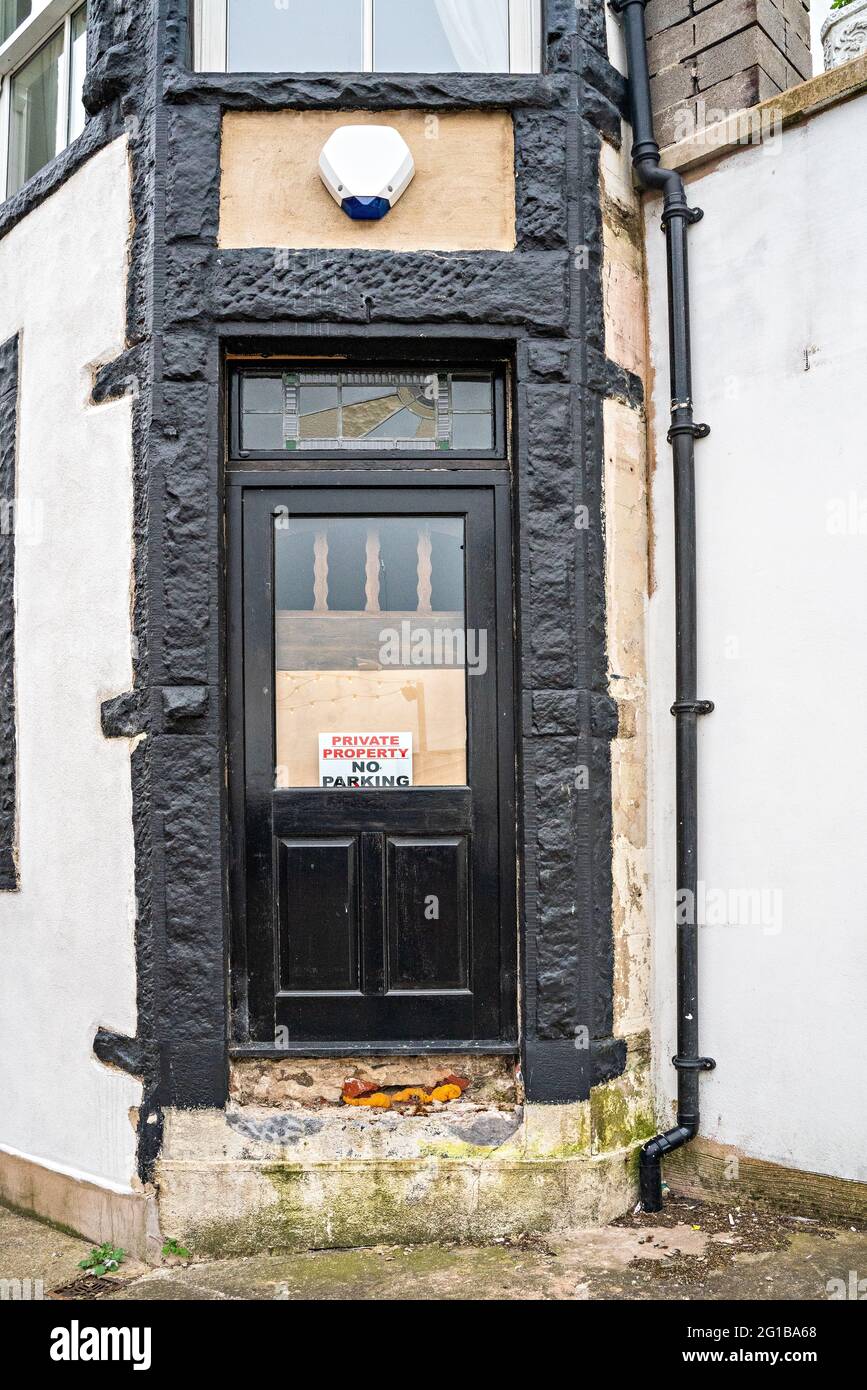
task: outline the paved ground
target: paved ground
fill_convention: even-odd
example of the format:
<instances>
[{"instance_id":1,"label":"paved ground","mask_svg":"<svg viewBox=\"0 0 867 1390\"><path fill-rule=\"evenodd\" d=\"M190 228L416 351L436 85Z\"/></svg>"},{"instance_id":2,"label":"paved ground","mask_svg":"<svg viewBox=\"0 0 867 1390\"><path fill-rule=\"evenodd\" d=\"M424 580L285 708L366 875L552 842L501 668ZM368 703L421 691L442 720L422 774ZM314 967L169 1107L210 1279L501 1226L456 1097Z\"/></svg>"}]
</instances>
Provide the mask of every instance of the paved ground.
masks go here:
<instances>
[{"instance_id":1,"label":"paved ground","mask_svg":"<svg viewBox=\"0 0 867 1390\"><path fill-rule=\"evenodd\" d=\"M47 1297L128 1300L620 1300L758 1299L821 1300L829 1298L829 1280L850 1281L850 1271L867 1271L867 1232L769 1214L755 1207L727 1208L671 1197L660 1216L631 1215L608 1227L484 1247L376 1248L166 1265L156 1270L125 1264L118 1280L94 1280L82 1276L77 1264L88 1252L89 1244L0 1208L0 1279L42 1279Z\"/></svg>"},{"instance_id":2,"label":"paved ground","mask_svg":"<svg viewBox=\"0 0 867 1390\"><path fill-rule=\"evenodd\" d=\"M46 1294L67 1282L78 1273L77 1262L89 1254L89 1244L40 1222L25 1218L0 1205L0 1279L15 1281L41 1281Z\"/></svg>"}]
</instances>

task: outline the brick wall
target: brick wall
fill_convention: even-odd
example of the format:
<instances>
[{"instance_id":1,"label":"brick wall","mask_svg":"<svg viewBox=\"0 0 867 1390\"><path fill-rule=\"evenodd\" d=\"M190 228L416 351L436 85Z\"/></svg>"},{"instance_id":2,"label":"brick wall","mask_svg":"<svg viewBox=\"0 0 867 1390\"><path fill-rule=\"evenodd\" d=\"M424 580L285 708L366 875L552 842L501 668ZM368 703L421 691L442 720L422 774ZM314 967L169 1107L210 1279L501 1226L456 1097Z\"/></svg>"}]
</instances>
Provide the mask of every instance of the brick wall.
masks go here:
<instances>
[{"instance_id":1,"label":"brick wall","mask_svg":"<svg viewBox=\"0 0 867 1390\"><path fill-rule=\"evenodd\" d=\"M650 0L646 13L651 82L659 144L666 145L721 117L764 100L811 77L809 0Z\"/></svg>"}]
</instances>

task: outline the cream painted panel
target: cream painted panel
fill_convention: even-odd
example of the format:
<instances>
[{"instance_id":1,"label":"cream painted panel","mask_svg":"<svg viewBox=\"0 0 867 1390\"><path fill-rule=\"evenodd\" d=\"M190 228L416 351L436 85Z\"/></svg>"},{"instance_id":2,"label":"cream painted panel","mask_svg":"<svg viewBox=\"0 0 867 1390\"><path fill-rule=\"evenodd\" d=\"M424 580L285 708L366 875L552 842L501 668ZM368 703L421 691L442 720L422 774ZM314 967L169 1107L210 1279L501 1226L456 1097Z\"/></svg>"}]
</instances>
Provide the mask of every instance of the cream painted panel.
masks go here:
<instances>
[{"instance_id":1,"label":"cream painted panel","mask_svg":"<svg viewBox=\"0 0 867 1390\"><path fill-rule=\"evenodd\" d=\"M220 246L226 248L270 247L295 249L357 247L382 250L514 250L516 244L514 138L511 115L501 112L432 113L405 111L340 111L229 112L223 117ZM331 133L343 124L389 124L398 129L412 150L417 172L412 185L388 215L379 222L354 222L339 208L320 180L317 166L322 148Z\"/></svg>"}]
</instances>

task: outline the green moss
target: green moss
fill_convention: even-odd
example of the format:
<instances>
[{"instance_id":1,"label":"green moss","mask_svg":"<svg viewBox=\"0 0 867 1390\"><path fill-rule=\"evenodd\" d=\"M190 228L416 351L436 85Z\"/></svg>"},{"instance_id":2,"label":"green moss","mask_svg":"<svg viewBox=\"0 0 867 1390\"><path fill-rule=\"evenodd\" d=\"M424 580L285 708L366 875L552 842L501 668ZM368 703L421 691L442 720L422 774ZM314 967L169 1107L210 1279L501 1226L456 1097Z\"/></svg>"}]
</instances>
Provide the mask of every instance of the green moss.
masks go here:
<instances>
[{"instance_id":1,"label":"green moss","mask_svg":"<svg viewBox=\"0 0 867 1390\"><path fill-rule=\"evenodd\" d=\"M605 1152L629 1147L638 1142L653 1136L656 1132L655 1119L651 1111L635 1103L635 1099L627 1094L622 1085L617 1082L612 1082L594 1089L591 1094L591 1121L594 1137L594 1146L597 1152Z\"/></svg>"},{"instance_id":2,"label":"green moss","mask_svg":"<svg viewBox=\"0 0 867 1390\"><path fill-rule=\"evenodd\" d=\"M493 1146L479 1146L457 1141L438 1140L434 1143L423 1145L420 1150L422 1158L481 1159L490 1158L498 1150Z\"/></svg>"},{"instance_id":3,"label":"green moss","mask_svg":"<svg viewBox=\"0 0 867 1390\"><path fill-rule=\"evenodd\" d=\"M591 1151L591 1130L590 1107L588 1101L562 1106L529 1106L525 1112L524 1153L528 1159L564 1159L589 1158Z\"/></svg>"},{"instance_id":4,"label":"green moss","mask_svg":"<svg viewBox=\"0 0 867 1390\"><path fill-rule=\"evenodd\" d=\"M338 1173L347 1180L330 1181L324 1189L311 1176L310 1171L293 1165L275 1164L263 1169L278 1194L278 1219L286 1232L302 1246L326 1246L357 1247L379 1242L391 1231L396 1242L404 1244L425 1243L432 1238L430 1215L425 1201L407 1202L405 1164L400 1162L354 1168L352 1159L338 1166ZM429 1184L424 1168L416 1164L420 1198Z\"/></svg>"},{"instance_id":5,"label":"green moss","mask_svg":"<svg viewBox=\"0 0 867 1390\"><path fill-rule=\"evenodd\" d=\"M591 1156L588 1144L582 1141L577 1141L550 1145L539 1143L527 1145L523 1152L523 1156L529 1161L552 1161L582 1159L587 1159Z\"/></svg>"}]
</instances>

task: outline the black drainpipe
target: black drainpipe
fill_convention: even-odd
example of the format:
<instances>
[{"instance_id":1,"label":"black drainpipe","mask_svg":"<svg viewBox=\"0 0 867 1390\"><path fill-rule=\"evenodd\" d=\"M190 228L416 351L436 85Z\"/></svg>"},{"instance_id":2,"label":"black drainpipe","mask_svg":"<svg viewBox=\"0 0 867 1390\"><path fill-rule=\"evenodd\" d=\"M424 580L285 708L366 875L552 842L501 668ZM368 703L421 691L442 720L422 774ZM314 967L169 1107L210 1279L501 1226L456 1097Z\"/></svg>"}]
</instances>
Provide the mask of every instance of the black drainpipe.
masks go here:
<instances>
[{"instance_id":1,"label":"black drainpipe","mask_svg":"<svg viewBox=\"0 0 867 1390\"><path fill-rule=\"evenodd\" d=\"M697 718L712 711L713 703L697 699L697 614L694 444L709 434L709 427L693 421L687 242L687 228L702 217L701 209L689 209L683 180L677 172L660 168L660 150L654 134L644 15L646 0L612 0L612 9L622 15L627 56L633 137L632 160L640 186L663 193L663 228L666 234L671 402L671 426L667 437L673 453L675 506L676 692L672 713L676 718L677 916L677 1055L672 1059L678 1074L677 1126L647 1142L640 1153L640 1191L642 1208L649 1213L662 1208L661 1158L696 1137L699 1125L699 1073L714 1068L714 1060L699 1055L697 888L698 793L697 788Z\"/></svg>"}]
</instances>

